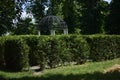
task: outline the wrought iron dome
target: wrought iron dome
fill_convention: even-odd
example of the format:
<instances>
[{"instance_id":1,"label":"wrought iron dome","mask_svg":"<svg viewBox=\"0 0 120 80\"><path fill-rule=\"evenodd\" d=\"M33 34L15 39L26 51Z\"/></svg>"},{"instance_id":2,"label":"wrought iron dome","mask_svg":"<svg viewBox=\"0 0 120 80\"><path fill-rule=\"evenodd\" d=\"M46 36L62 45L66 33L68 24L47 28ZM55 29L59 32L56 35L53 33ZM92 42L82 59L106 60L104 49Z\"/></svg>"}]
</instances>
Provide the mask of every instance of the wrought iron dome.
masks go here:
<instances>
[{"instance_id":1,"label":"wrought iron dome","mask_svg":"<svg viewBox=\"0 0 120 80\"><path fill-rule=\"evenodd\" d=\"M41 30L43 30L50 29L48 30L53 29L62 29L67 28L67 26L65 22L63 20L56 16L47 16L45 17L41 20L39 24L39 29Z\"/></svg>"},{"instance_id":2,"label":"wrought iron dome","mask_svg":"<svg viewBox=\"0 0 120 80\"><path fill-rule=\"evenodd\" d=\"M51 34L51 35L55 35L55 31L58 30L63 30L64 32L64 34L68 34L68 29L67 25L64 20L63 20L60 18L56 16L47 16L43 18L42 18L39 24L38 29L41 31L46 30L46 31L50 30ZM39 33L40 35L40 32Z\"/></svg>"}]
</instances>

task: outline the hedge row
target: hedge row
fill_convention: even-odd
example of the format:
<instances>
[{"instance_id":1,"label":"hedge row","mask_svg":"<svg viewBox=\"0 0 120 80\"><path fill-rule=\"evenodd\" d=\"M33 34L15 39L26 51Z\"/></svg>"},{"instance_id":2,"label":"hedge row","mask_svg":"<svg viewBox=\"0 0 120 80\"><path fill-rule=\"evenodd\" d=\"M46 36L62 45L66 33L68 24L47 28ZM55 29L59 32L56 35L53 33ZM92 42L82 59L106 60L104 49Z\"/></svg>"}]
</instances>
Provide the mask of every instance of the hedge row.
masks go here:
<instances>
[{"instance_id":1,"label":"hedge row","mask_svg":"<svg viewBox=\"0 0 120 80\"><path fill-rule=\"evenodd\" d=\"M28 46L30 47L29 54L29 63L31 66L40 64L41 69L43 69L46 65L50 68L53 68L58 66L63 65L66 63L75 62L78 64L82 64L83 63L87 60L89 53L89 46L85 40L80 36L73 35L71 36L39 36L41 37L37 36L29 36L27 37L23 36L22 38L26 41Z\"/></svg>"},{"instance_id":2,"label":"hedge row","mask_svg":"<svg viewBox=\"0 0 120 80\"><path fill-rule=\"evenodd\" d=\"M89 58L93 61L101 61L108 60L120 57L120 36L118 35L94 35L90 36L85 36L88 43L90 47L90 54Z\"/></svg>"},{"instance_id":3,"label":"hedge row","mask_svg":"<svg viewBox=\"0 0 120 80\"><path fill-rule=\"evenodd\" d=\"M6 68L13 71L19 71L27 69L30 66L36 65L40 65L41 70L45 68L45 67L52 68L67 64L68 64L71 62L73 62L77 64L81 64L86 62L87 60L96 61L100 61L112 59L119 57L120 57L120 36L114 35L116 36L104 35L90 35L82 36L78 35L56 36L32 36L28 35L30 36L15 36L1 37L0 40L0 69L5 68Z\"/></svg>"},{"instance_id":4,"label":"hedge row","mask_svg":"<svg viewBox=\"0 0 120 80\"><path fill-rule=\"evenodd\" d=\"M1 43L0 44L0 49L1 47L0 54L0 63L1 67L6 66L7 69L14 71L19 71L24 69L28 66L28 62L30 66L34 65L40 65L41 69L44 69L47 65L50 68L56 67L62 65L66 63L72 62L76 62L78 64L84 63L87 59L89 52L89 47L86 41L80 36L73 35L75 36L11 36L0 38Z\"/></svg>"},{"instance_id":5,"label":"hedge row","mask_svg":"<svg viewBox=\"0 0 120 80\"><path fill-rule=\"evenodd\" d=\"M0 38L0 69L4 67L5 66L4 57L4 48L3 45L4 47L4 42L3 38Z\"/></svg>"},{"instance_id":6,"label":"hedge row","mask_svg":"<svg viewBox=\"0 0 120 80\"><path fill-rule=\"evenodd\" d=\"M16 37L4 37L0 39L1 42L0 43L1 48L0 49L1 49L0 52L0 62L1 68L5 68L12 71L20 71L25 69L25 67L26 69L29 63L28 62L29 59L28 58L29 48L25 41L20 37L18 36Z\"/></svg>"}]
</instances>

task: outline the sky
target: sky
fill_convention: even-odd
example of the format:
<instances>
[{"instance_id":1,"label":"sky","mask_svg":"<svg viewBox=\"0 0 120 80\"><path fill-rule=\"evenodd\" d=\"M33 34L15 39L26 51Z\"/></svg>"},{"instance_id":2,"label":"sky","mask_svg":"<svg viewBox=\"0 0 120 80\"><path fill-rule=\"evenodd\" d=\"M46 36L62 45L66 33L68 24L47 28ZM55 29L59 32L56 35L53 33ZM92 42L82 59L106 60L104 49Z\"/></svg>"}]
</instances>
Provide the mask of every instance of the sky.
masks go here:
<instances>
[{"instance_id":1,"label":"sky","mask_svg":"<svg viewBox=\"0 0 120 80\"><path fill-rule=\"evenodd\" d=\"M103 0L109 2L110 4L111 0L110 0Z\"/></svg>"}]
</instances>

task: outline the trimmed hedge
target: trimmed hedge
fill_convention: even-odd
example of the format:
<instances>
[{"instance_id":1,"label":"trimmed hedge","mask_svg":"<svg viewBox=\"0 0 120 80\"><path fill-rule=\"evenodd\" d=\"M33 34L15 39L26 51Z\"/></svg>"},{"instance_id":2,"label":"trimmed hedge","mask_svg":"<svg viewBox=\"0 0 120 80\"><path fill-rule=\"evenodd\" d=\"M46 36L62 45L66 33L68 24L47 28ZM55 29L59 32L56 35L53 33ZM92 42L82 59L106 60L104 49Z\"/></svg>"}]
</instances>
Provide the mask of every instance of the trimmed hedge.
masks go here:
<instances>
[{"instance_id":1,"label":"trimmed hedge","mask_svg":"<svg viewBox=\"0 0 120 80\"><path fill-rule=\"evenodd\" d=\"M116 47L116 53L118 59L120 56L120 36L115 36L114 39L115 37Z\"/></svg>"},{"instance_id":2,"label":"trimmed hedge","mask_svg":"<svg viewBox=\"0 0 120 80\"><path fill-rule=\"evenodd\" d=\"M90 49L88 43L85 41L86 40L81 37L83 36L79 36L73 35L74 36L70 36L70 44L69 42L70 46L70 51L73 56L73 60L76 62L78 63L76 64L81 64L85 63L88 58L90 53L89 50Z\"/></svg>"},{"instance_id":3,"label":"trimmed hedge","mask_svg":"<svg viewBox=\"0 0 120 80\"><path fill-rule=\"evenodd\" d=\"M89 45L88 44L82 36L75 35L71 35L69 36L65 36L61 37L60 41L61 39L61 43L62 42L64 43L61 45L65 46L63 48L65 49L62 49L63 51L62 57L63 55L62 59L63 57L63 62L77 62L75 63L80 64L85 63L89 56Z\"/></svg>"},{"instance_id":4,"label":"trimmed hedge","mask_svg":"<svg viewBox=\"0 0 120 80\"><path fill-rule=\"evenodd\" d=\"M60 46L59 44L61 53L60 56L61 60L61 64L64 65L67 63L73 62L72 61L72 57L73 59L72 55L73 56L70 51L70 41L69 43L70 39L69 41L70 36L63 36L59 37L59 42Z\"/></svg>"},{"instance_id":5,"label":"trimmed hedge","mask_svg":"<svg viewBox=\"0 0 120 80\"><path fill-rule=\"evenodd\" d=\"M113 59L119 57L120 57L120 36L114 35L94 35L92 36L87 36L87 38L86 39L89 44L91 49L90 50L90 59L93 61L101 61Z\"/></svg>"},{"instance_id":6,"label":"trimmed hedge","mask_svg":"<svg viewBox=\"0 0 120 80\"><path fill-rule=\"evenodd\" d=\"M22 37L7 37L4 46L5 44L4 49L4 54L6 66L8 70L13 71L20 71L25 70L26 67L27 69L28 65L28 53L29 49L24 40L22 39L20 38Z\"/></svg>"},{"instance_id":7,"label":"trimmed hedge","mask_svg":"<svg viewBox=\"0 0 120 80\"><path fill-rule=\"evenodd\" d=\"M38 57L37 53L38 55L38 51L36 50L38 50L38 46L37 46L39 43L39 36L21 36L21 38L23 38L26 42L26 43L29 47L29 62L30 66L33 66L38 65L39 61Z\"/></svg>"},{"instance_id":8,"label":"trimmed hedge","mask_svg":"<svg viewBox=\"0 0 120 80\"><path fill-rule=\"evenodd\" d=\"M30 48L29 55L29 59L30 65L39 65L40 63L40 67L43 69L46 65L51 68L58 67L56 66L64 65L67 61L67 63L76 61L78 63L84 63L87 59L89 52L88 45L86 41L81 37L83 36L79 36L76 35L72 36L38 36L40 37L36 36L25 36L27 37L23 36L23 37L26 41ZM80 53L79 54L79 55L76 54ZM72 43L74 44L71 44ZM76 43L78 44L75 44Z\"/></svg>"},{"instance_id":9,"label":"trimmed hedge","mask_svg":"<svg viewBox=\"0 0 120 80\"><path fill-rule=\"evenodd\" d=\"M5 68L5 65L7 69L14 71L20 71L28 67L29 66L40 65L41 70L42 70L47 67L48 68L54 68L59 66L68 64L72 62L76 63L77 64L82 64L86 62L87 60L94 61L101 61L108 60L120 57L120 36L118 35L77 35L65 35L47 36L40 36L32 35L29 35L25 36L15 36L1 37L0 40L0 69Z\"/></svg>"},{"instance_id":10,"label":"trimmed hedge","mask_svg":"<svg viewBox=\"0 0 120 80\"><path fill-rule=\"evenodd\" d=\"M0 69L3 69L5 66L4 53L4 38L0 38Z\"/></svg>"},{"instance_id":11,"label":"trimmed hedge","mask_svg":"<svg viewBox=\"0 0 120 80\"><path fill-rule=\"evenodd\" d=\"M46 46L43 47L47 50L43 51L46 53L47 65L51 68L57 67L58 63L59 65L61 61L60 53L61 55L61 49L60 51L61 47L62 46L60 46L58 37L50 36L52 37L47 38L46 42ZM43 42L43 44L44 44L44 43Z\"/></svg>"}]
</instances>

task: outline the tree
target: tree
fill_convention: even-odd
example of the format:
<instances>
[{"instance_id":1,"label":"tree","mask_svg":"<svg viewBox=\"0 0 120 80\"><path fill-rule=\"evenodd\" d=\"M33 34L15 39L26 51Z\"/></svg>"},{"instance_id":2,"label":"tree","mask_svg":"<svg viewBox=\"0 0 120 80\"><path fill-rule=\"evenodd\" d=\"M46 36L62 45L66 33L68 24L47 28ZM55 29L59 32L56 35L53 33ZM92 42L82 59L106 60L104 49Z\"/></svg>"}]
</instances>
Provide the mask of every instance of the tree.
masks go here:
<instances>
[{"instance_id":1,"label":"tree","mask_svg":"<svg viewBox=\"0 0 120 80\"><path fill-rule=\"evenodd\" d=\"M12 27L13 24L13 21L12 20L14 19L15 15L15 10L14 12L15 7L15 3L14 0L1 0L0 3L0 36L7 33L8 32L9 32L13 29L13 25ZM8 5L9 5L9 6L8 7Z\"/></svg>"},{"instance_id":2,"label":"tree","mask_svg":"<svg viewBox=\"0 0 120 80\"><path fill-rule=\"evenodd\" d=\"M75 8L79 6L78 5L76 1L77 0L58 0L60 1L56 0L49 0L50 2L48 3L50 3L48 7L49 7L48 12L47 10L47 15L53 15L58 16L64 19L67 24L69 29L69 33L74 33L74 29L77 27L78 27L79 22L78 19L78 15L79 15L76 9L78 8Z\"/></svg>"},{"instance_id":3,"label":"tree","mask_svg":"<svg viewBox=\"0 0 120 80\"><path fill-rule=\"evenodd\" d=\"M65 0L57 0L59 1L55 0L48 0L49 5L48 6L49 8L47 12L47 15L52 15L61 16L62 18L62 11L63 1Z\"/></svg>"},{"instance_id":4,"label":"tree","mask_svg":"<svg viewBox=\"0 0 120 80\"><path fill-rule=\"evenodd\" d=\"M103 29L105 16L107 15L107 11L108 3L102 0L95 0L97 1L91 0L64 0L63 2L63 6L62 10L64 18L64 19L67 23L68 27L70 33L73 33L77 31L74 31L79 29L79 31L83 34L88 34L103 33L104 31Z\"/></svg>"},{"instance_id":5,"label":"tree","mask_svg":"<svg viewBox=\"0 0 120 80\"><path fill-rule=\"evenodd\" d=\"M14 19L15 25L14 23L14 28L12 32L12 33L17 35L30 34L36 34L36 28L34 24L30 22L33 20L31 19L33 18L28 16L27 18L27 16L24 18L23 19L22 13L26 12L28 15L32 15L31 12L30 7L32 2L35 2L32 0L16 0L15 3L16 4L15 8L16 14L16 18Z\"/></svg>"},{"instance_id":6,"label":"tree","mask_svg":"<svg viewBox=\"0 0 120 80\"><path fill-rule=\"evenodd\" d=\"M104 18L103 20L103 13L101 13L105 11L103 11L103 7L100 6L104 6L100 4L103 3L103 0L95 0L97 1L93 0L86 0L82 1L84 0L80 1L80 2L82 6L82 11L81 9L82 15L80 19L81 25L80 24L81 33L84 34L91 34L100 33L104 30L102 28Z\"/></svg>"},{"instance_id":7,"label":"tree","mask_svg":"<svg viewBox=\"0 0 120 80\"><path fill-rule=\"evenodd\" d=\"M77 4L75 0L58 0L60 1L56 0L35 0L32 2L33 6L32 4L30 9L35 19L37 24L38 24L42 17L46 16L47 15L53 15L58 16L64 19L66 22L68 26L70 34L71 33L73 33L76 26L80 26L77 24L79 23L78 18L77 16L79 15L76 9L76 4ZM49 7L48 8L47 14L45 14L45 6Z\"/></svg>"},{"instance_id":8,"label":"tree","mask_svg":"<svg viewBox=\"0 0 120 80\"><path fill-rule=\"evenodd\" d=\"M109 3L105 1L100 1L99 5L101 5L97 8L100 10L101 16L101 21L102 19L101 23L101 27L102 33L105 33L105 30L104 30L106 18L108 16L109 12Z\"/></svg>"},{"instance_id":9,"label":"tree","mask_svg":"<svg viewBox=\"0 0 120 80\"><path fill-rule=\"evenodd\" d=\"M68 26L69 33L74 33L76 27L77 28L79 26L79 22L78 19L79 15L77 10L77 6L78 6L76 1L74 0L66 0L63 2L63 6L62 10L64 18L64 19L66 22Z\"/></svg>"},{"instance_id":10,"label":"tree","mask_svg":"<svg viewBox=\"0 0 120 80\"><path fill-rule=\"evenodd\" d=\"M120 0L112 0L111 4L110 2L110 6L109 10L110 10L109 14L106 19L105 30L107 34L120 34Z\"/></svg>"},{"instance_id":11,"label":"tree","mask_svg":"<svg viewBox=\"0 0 120 80\"><path fill-rule=\"evenodd\" d=\"M47 0L30 0L31 2L29 10L33 15L33 17L34 17L37 24L38 24L42 17L43 18L45 15L45 2L46 4Z\"/></svg>"},{"instance_id":12,"label":"tree","mask_svg":"<svg viewBox=\"0 0 120 80\"><path fill-rule=\"evenodd\" d=\"M13 34L19 35L32 34L36 34L37 33L36 28L36 26L35 28L32 22L31 23L32 19L30 18L27 18L19 20L19 22L17 24Z\"/></svg>"}]
</instances>

